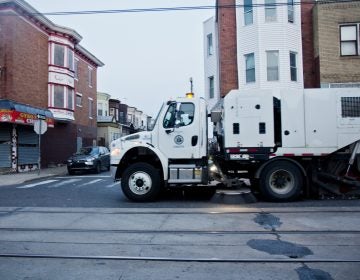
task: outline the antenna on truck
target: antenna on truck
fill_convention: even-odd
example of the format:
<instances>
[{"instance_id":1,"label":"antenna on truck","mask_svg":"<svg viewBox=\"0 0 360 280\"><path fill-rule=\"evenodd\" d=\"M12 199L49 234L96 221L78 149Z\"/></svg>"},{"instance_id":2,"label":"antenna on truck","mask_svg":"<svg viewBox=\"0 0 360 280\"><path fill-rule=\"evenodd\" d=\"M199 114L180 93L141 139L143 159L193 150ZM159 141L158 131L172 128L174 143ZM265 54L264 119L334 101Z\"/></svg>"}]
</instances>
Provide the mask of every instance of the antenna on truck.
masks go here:
<instances>
[{"instance_id":1,"label":"antenna on truck","mask_svg":"<svg viewBox=\"0 0 360 280\"><path fill-rule=\"evenodd\" d=\"M193 87L193 79L191 76L189 80L190 82L190 92L188 93L186 93L186 97L189 98L194 98Z\"/></svg>"}]
</instances>

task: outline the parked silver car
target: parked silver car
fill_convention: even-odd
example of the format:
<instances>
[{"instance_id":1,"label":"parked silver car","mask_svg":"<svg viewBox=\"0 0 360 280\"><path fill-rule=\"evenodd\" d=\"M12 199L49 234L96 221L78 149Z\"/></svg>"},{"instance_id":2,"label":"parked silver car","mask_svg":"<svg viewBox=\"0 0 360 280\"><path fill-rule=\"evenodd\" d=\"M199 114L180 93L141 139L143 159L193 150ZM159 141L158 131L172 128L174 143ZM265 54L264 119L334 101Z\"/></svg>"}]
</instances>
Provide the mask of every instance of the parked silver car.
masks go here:
<instances>
[{"instance_id":1,"label":"parked silver car","mask_svg":"<svg viewBox=\"0 0 360 280\"><path fill-rule=\"evenodd\" d=\"M75 171L83 171L88 170L93 171L99 174L103 169L110 170L110 155L109 151L106 147L98 146L94 146L92 147L84 147L77 153L70 157L67 161L67 167L69 175L73 175Z\"/></svg>"}]
</instances>

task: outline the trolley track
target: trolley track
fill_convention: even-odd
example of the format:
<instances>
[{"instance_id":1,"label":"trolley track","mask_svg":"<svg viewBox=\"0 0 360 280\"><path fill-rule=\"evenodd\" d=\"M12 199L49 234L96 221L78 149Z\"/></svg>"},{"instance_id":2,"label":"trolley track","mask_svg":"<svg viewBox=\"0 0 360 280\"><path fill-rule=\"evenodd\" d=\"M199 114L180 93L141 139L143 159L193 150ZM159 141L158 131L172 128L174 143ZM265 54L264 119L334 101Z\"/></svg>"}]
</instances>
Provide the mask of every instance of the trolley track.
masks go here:
<instances>
[{"instance_id":1,"label":"trolley track","mask_svg":"<svg viewBox=\"0 0 360 280\"><path fill-rule=\"evenodd\" d=\"M73 228L69 229L51 228L0 228L0 232L8 231L11 232L47 232L70 233L104 233L139 234L179 234L183 235L187 234L191 235L195 234L204 235L248 235L255 234L259 235L264 234L264 235L283 234L326 234L324 235L333 234L360 234L360 230L293 230L258 230L256 231L252 230L248 231L240 230L225 230L221 231L217 230L147 230L143 230L105 229L80 229Z\"/></svg>"},{"instance_id":2,"label":"trolley track","mask_svg":"<svg viewBox=\"0 0 360 280\"><path fill-rule=\"evenodd\" d=\"M170 208L118 209L72 208L68 209L56 208L0 208L0 270L14 265L20 272L8 271L7 275L19 275L30 270L36 275L35 268L44 267L45 275L60 265L65 266L63 275L75 275L79 264L95 273L99 270L123 273L131 273L135 270L143 276L137 279L144 279L149 271L155 267L160 271L170 266L176 273L168 272L174 277L190 269L194 275L201 266L204 271L211 271L215 266L218 271L235 271L239 275L250 268L266 275L275 269L292 274L322 273L321 275L335 275L340 271L344 272L344 279L356 279L351 277L360 273L360 226L356 223L360 216L360 207L274 208L263 208L229 207L225 206L221 209L211 208L201 209ZM213 274L209 279L219 279L220 275ZM343 222L348 218L350 223ZM333 278L320 278L328 280Z\"/></svg>"},{"instance_id":3,"label":"trolley track","mask_svg":"<svg viewBox=\"0 0 360 280\"><path fill-rule=\"evenodd\" d=\"M312 259L298 258L282 259L278 258L254 259L248 258L236 259L228 258L230 259L214 258L176 258L154 257L142 257L120 256L93 256L71 255L56 255L30 254L0 254L0 258L20 258L43 259L61 259L94 260L120 260L143 261L170 262L195 262L218 263L360 263L360 259Z\"/></svg>"},{"instance_id":4,"label":"trolley track","mask_svg":"<svg viewBox=\"0 0 360 280\"><path fill-rule=\"evenodd\" d=\"M355 206L353 210L351 207L346 207L349 209L326 209L328 207L324 207L325 209L304 209L299 207L292 210L286 210L266 208L255 209L247 208L242 208L237 211L235 210L220 210L222 211L214 210L180 211L175 208L170 210L162 211L161 210L151 211L139 209L140 210L113 211L109 211L101 209L91 210L80 210L82 211L74 210L69 211L63 210L48 210L45 208L42 210L28 210L21 208L13 210L0 210L0 219L2 215L21 213L36 213L40 214L44 213L51 214L65 214L69 213L78 214L87 214L110 215L134 214L145 215L213 215L219 215L234 214L238 215L255 214L295 214L318 213L360 213L360 208Z\"/></svg>"}]
</instances>

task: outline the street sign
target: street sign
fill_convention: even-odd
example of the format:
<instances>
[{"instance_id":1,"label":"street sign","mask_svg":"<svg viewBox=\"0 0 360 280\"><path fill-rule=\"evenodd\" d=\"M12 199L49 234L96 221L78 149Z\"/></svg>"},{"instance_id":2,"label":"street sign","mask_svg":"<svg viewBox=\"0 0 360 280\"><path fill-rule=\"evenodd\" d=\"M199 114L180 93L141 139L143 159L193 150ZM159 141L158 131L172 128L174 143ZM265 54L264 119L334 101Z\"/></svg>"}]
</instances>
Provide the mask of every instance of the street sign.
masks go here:
<instances>
[{"instance_id":1,"label":"street sign","mask_svg":"<svg viewBox=\"0 0 360 280\"><path fill-rule=\"evenodd\" d=\"M47 130L47 125L46 121L38 119L39 120L34 120L34 131L38 134L44 134Z\"/></svg>"},{"instance_id":2,"label":"street sign","mask_svg":"<svg viewBox=\"0 0 360 280\"><path fill-rule=\"evenodd\" d=\"M46 120L46 116L42 114L38 114L36 115L39 120Z\"/></svg>"}]
</instances>

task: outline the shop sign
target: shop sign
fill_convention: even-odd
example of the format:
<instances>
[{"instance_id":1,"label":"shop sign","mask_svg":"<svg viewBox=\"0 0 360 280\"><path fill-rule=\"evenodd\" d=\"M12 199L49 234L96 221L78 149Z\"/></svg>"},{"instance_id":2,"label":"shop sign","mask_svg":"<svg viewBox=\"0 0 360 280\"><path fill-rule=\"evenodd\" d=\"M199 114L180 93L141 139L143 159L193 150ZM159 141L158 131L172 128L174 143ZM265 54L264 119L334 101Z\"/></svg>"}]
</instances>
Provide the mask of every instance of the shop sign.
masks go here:
<instances>
[{"instance_id":1,"label":"shop sign","mask_svg":"<svg viewBox=\"0 0 360 280\"><path fill-rule=\"evenodd\" d=\"M17 111L5 109L0 109L0 122L19 123L19 124L32 125L34 124L34 120L38 120L37 115L33 114L25 113ZM50 118L46 118L46 122L48 127L54 127L54 119Z\"/></svg>"}]
</instances>

